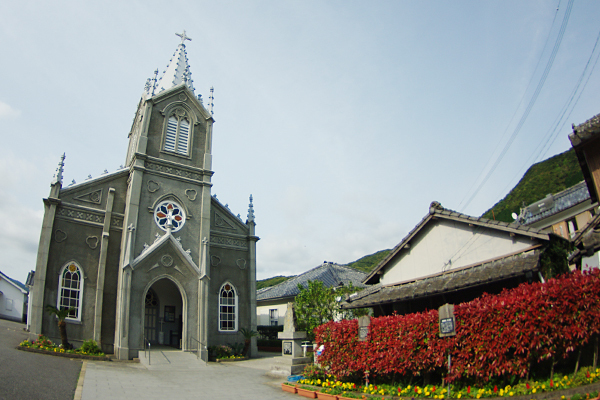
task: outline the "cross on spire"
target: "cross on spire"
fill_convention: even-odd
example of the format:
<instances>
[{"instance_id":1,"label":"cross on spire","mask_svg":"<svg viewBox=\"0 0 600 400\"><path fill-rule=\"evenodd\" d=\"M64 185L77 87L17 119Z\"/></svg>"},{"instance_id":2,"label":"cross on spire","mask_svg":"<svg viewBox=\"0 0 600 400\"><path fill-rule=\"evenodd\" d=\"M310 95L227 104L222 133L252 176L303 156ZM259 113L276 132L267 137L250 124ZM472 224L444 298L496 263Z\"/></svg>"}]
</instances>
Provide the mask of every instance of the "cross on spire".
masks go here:
<instances>
[{"instance_id":1,"label":"cross on spire","mask_svg":"<svg viewBox=\"0 0 600 400\"><path fill-rule=\"evenodd\" d=\"M182 34L177 33L175 34L181 38L181 44L185 44L184 43L185 40L189 40L191 41L192 39L186 35L186 31L184 29Z\"/></svg>"}]
</instances>

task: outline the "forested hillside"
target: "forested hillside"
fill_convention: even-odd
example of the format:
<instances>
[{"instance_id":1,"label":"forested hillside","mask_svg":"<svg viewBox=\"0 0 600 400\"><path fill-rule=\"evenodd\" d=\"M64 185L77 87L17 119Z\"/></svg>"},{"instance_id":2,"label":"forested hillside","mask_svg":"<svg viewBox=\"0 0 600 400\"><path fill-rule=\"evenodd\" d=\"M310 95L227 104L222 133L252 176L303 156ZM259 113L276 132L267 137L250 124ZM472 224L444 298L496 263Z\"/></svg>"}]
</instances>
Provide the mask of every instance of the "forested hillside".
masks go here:
<instances>
[{"instance_id":1,"label":"forested hillside","mask_svg":"<svg viewBox=\"0 0 600 400\"><path fill-rule=\"evenodd\" d=\"M532 165L527 171L519 182L506 196L487 211L482 216L489 219L494 219L506 222L513 222L511 215L513 212L519 214L521 207L542 199L548 194L553 194L559 192L572 186L584 179L573 148L539 163Z\"/></svg>"}]
</instances>

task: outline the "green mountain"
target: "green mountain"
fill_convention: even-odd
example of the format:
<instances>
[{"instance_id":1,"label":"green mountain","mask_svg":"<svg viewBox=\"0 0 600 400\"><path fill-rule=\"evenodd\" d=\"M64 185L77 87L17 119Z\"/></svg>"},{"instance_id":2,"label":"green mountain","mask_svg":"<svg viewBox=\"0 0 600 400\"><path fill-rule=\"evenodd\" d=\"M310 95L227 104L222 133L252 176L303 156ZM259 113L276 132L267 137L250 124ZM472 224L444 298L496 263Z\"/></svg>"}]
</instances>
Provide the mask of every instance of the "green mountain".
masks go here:
<instances>
[{"instance_id":1,"label":"green mountain","mask_svg":"<svg viewBox=\"0 0 600 400\"><path fill-rule=\"evenodd\" d=\"M264 288L270 287L285 281L289 279L295 277L293 276L287 276L289 277L281 276L276 276L274 277L261 280L257 280L256 285L256 289L258 290Z\"/></svg>"},{"instance_id":2,"label":"green mountain","mask_svg":"<svg viewBox=\"0 0 600 400\"><path fill-rule=\"evenodd\" d=\"M519 214L520 208L542 199L548 194L553 194L566 189L576 184L584 179L577 158L573 149L563 153L559 154L539 163L532 165L527 171L519 182L506 196L487 211L482 216L489 219L494 219L506 222L513 222L512 212Z\"/></svg>"},{"instance_id":3,"label":"green mountain","mask_svg":"<svg viewBox=\"0 0 600 400\"><path fill-rule=\"evenodd\" d=\"M388 250L382 250L370 255L365 256L357 260L345 265L348 267L364 272L368 274L376 265L388 255L391 250L387 249Z\"/></svg>"}]
</instances>

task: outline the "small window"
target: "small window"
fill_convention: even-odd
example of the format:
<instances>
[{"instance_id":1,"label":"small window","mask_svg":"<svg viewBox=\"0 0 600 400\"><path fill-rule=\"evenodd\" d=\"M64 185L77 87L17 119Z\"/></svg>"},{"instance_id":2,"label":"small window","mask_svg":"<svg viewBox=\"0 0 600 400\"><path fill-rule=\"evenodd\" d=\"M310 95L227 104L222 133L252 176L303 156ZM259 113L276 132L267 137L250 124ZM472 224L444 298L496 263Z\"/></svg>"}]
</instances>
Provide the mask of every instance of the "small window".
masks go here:
<instances>
[{"instance_id":1,"label":"small window","mask_svg":"<svg viewBox=\"0 0 600 400\"><path fill-rule=\"evenodd\" d=\"M233 332L237 331L237 294L235 288L228 282L221 287L219 294L219 331L228 331Z\"/></svg>"},{"instance_id":2,"label":"small window","mask_svg":"<svg viewBox=\"0 0 600 400\"><path fill-rule=\"evenodd\" d=\"M277 326L278 324L278 309L270 309L269 312L270 325L273 326Z\"/></svg>"},{"instance_id":3,"label":"small window","mask_svg":"<svg viewBox=\"0 0 600 400\"><path fill-rule=\"evenodd\" d=\"M164 146L165 151L177 153L183 155L188 155L190 134L190 123L189 118L183 109L176 109L174 113L169 116L167 122Z\"/></svg>"},{"instance_id":4,"label":"small window","mask_svg":"<svg viewBox=\"0 0 600 400\"><path fill-rule=\"evenodd\" d=\"M71 262L64 267L61 273L59 284L59 288L58 309L71 309L66 319L81 321L81 303L83 287L83 284L81 268L75 263Z\"/></svg>"}]
</instances>

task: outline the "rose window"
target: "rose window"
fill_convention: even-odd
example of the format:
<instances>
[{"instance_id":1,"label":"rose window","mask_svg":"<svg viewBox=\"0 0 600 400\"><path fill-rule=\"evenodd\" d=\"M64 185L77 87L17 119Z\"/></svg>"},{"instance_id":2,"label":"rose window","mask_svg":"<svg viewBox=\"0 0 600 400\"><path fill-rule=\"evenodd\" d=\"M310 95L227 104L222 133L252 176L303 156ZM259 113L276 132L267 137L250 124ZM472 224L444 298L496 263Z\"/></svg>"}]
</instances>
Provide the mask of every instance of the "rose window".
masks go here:
<instances>
[{"instance_id":1,"label":"rose window","mask_svg":"<svg viewBox=\"0 0 600 400\"><path fill-rule=\"evenodd\" d=\"M174 232L180 230L183 226L185 222L185 214L183 210L177 203L170 201L164 201L157 206L154 213L155 217L155 222L162 230L166 231L169 224L169 222L172 226L172 231Z\"/></svg>"}]
</instances>

